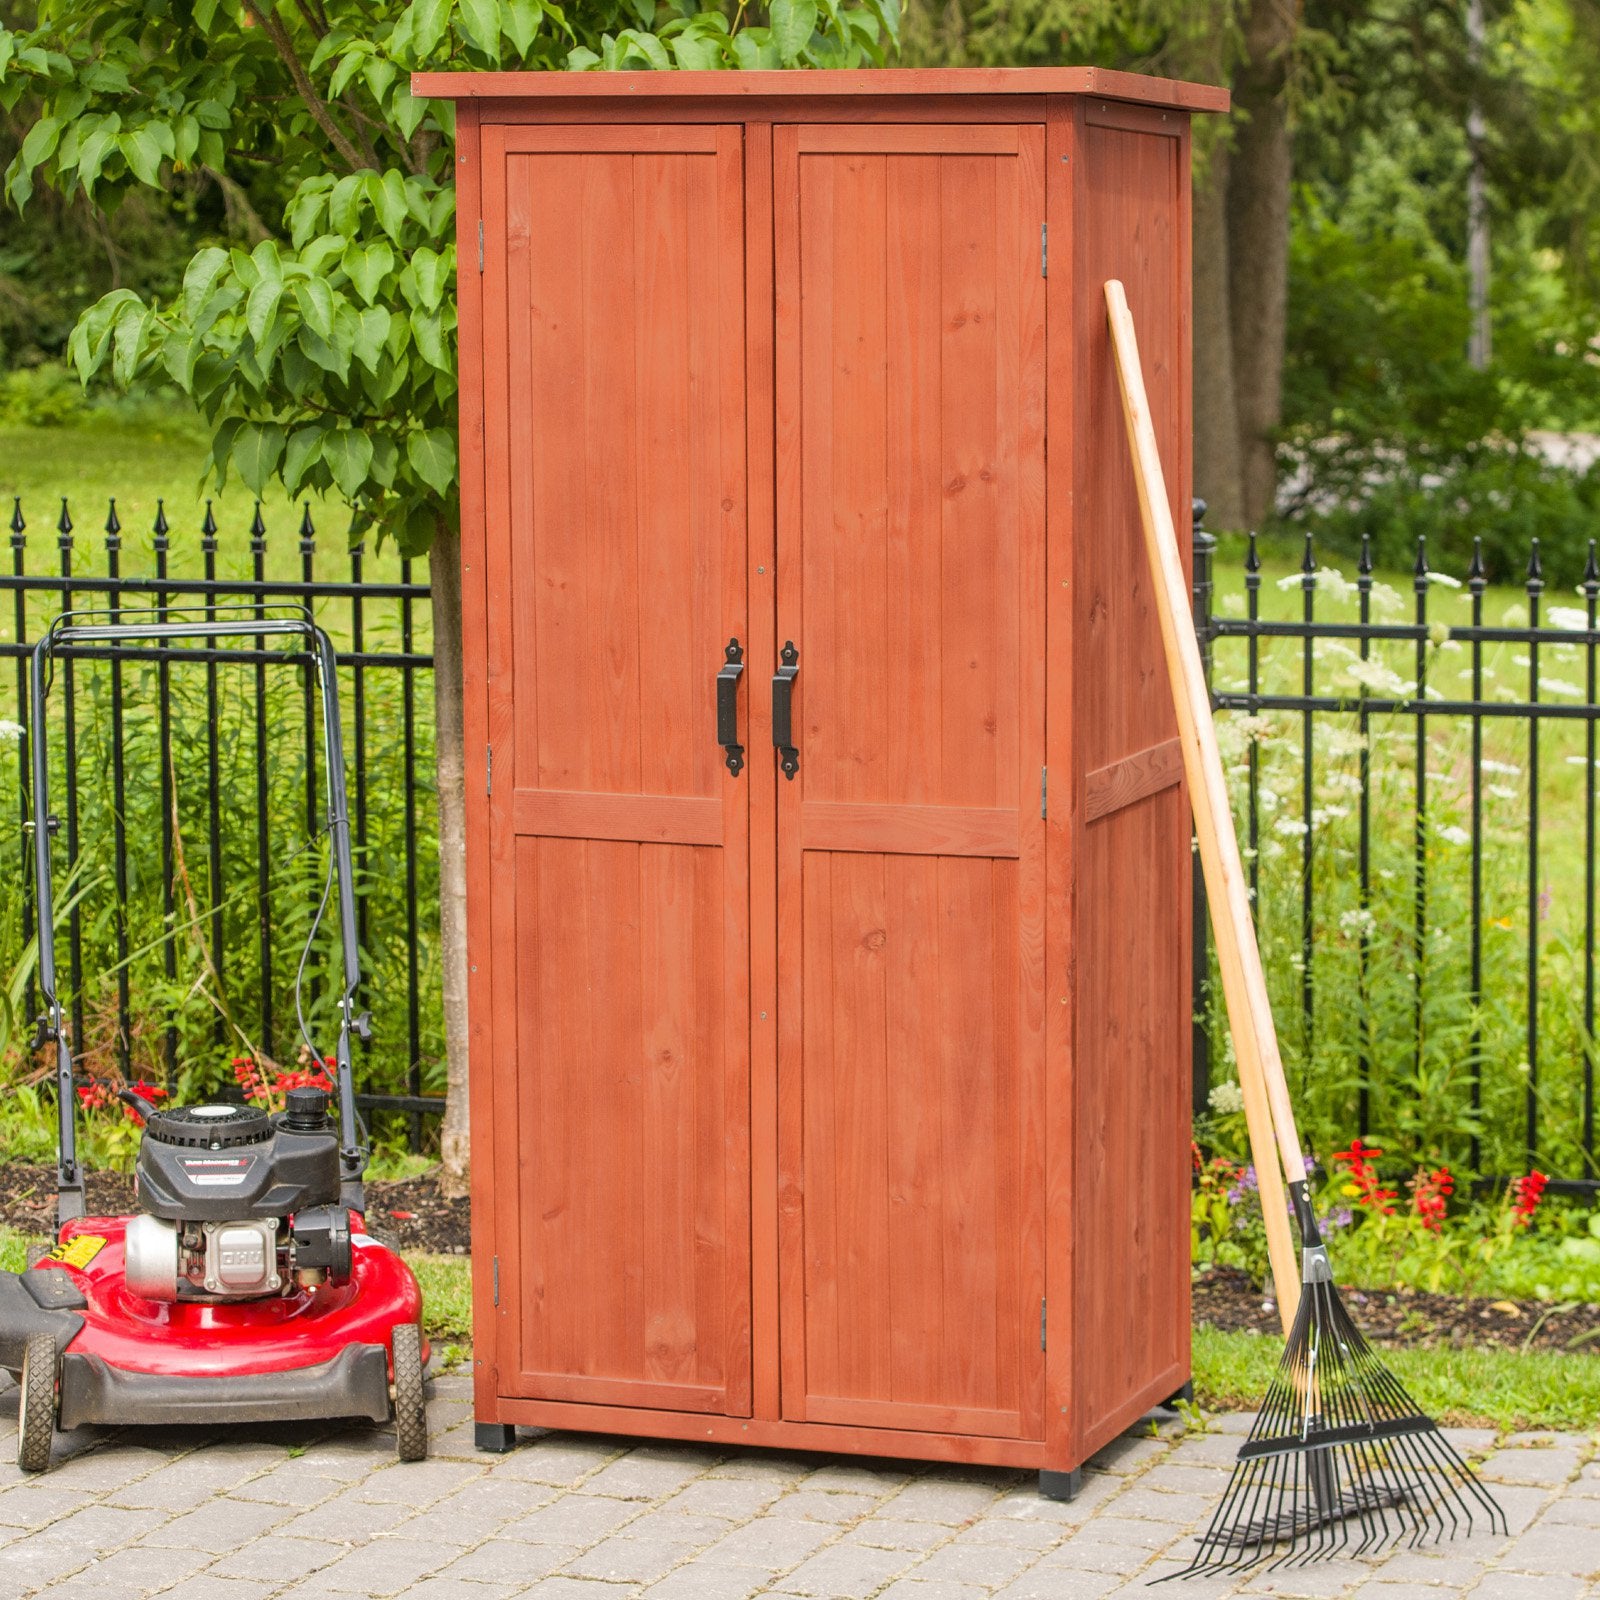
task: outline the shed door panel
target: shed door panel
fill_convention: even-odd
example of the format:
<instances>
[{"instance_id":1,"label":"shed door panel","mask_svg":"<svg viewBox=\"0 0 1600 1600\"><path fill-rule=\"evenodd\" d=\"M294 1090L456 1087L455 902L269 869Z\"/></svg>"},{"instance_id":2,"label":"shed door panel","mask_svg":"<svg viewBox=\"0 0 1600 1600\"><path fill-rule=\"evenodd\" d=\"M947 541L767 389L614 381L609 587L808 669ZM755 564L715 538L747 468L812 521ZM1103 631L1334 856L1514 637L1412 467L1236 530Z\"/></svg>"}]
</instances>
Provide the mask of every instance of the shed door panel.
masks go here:
<instances>
[{"instance_id":1,"label":"shed door panel","mask_svg":"<svg viewBox=\"0 0 1600 1600\"><path fill-rule=\"evenodd\" d=\"M748 778L730 775L717 742L715 678L730 637L746 642L742 164L737 128L519 128L487 130L490 239L486 241L489 385L504 384L506 437L486 440L506 531L491 542L490 607L510 637L513 725L494 752L493 801L502 897L516 952L496 955L496 1114L514 1118L517 1146L499 1198L498 1232L517 1247L498 1264L514 1327L501 1390L531 1397L742 1414L749 1413Z\"/></svg>"},{"instance_id":2,"label":"shed door panel","mask_svg":"<svg viewBox=\"0 0 1600 1600\"><path fill-rule=\"evenodd\" d=\"M775 132L779 639L795 641L798 777L779 786L783 1414L811 1421L1021 1437L1042 1437L1043 739L1044 342L1042 130L1033 126L785 128Z\"/></svg>"}]
</instances>

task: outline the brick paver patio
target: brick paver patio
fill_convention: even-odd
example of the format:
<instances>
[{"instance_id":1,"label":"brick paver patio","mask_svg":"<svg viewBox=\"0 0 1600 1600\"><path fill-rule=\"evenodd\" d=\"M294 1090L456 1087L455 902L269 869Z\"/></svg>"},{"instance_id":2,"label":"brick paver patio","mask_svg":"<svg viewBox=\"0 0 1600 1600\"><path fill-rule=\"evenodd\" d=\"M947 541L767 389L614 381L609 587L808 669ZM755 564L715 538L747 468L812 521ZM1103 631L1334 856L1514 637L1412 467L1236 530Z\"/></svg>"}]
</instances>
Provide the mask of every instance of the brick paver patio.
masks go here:
<instances>
[{"instance_id":1,"label":"brick paver patio","mask_svg":"<svg viewBox=\"0 0 1600 1600\"><path fill-rule=\"evenodd\" d=\"M1222 1490L1247 1417L1222 1417L1202 1435L1169 1418L1124 1437L1095 1459L1080 1498L1067 1506L1039 1500L1031 1474L654 1444L574 1435L525 1435L514 1454L488 1458L473 1451L467 1380L445 1376L433 1386L434 1457L424 1464L396 1464L389 1435L364 1428L92 1433L60 1440L53 1472L25 1480L12 1465L15 1393L0 1394L0 1600L126 1600L157 1593L175 1600L330 1600L403 1595L409 1600L495 1600L523 1593L553 1600L742 1600L755 1595L825 1600L1075 1600L1148 1593L1146 1583L1181 1566ZM1600 1436L1453 1433L1459 1445L1478 1454L1510 1521L1511 1537L1483 1535L1369 1561L1346 1560L1235 1581L1197 1580L1157 1592L1197 1600L1238 1593L1395 1600L1468 1593L1476 1600L1600 1600Z\"/></svg>"}]
</instances>

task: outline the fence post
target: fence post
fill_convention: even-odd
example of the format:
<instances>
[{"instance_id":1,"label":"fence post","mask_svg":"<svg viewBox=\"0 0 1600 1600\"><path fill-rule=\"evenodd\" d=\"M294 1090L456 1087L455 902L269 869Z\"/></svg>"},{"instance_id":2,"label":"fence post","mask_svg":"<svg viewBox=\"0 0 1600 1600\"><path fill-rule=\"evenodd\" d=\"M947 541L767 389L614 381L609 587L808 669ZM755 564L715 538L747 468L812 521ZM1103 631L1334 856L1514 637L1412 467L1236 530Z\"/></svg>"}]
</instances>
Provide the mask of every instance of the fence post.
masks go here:
<instances>
[{"instance_id":1,"label":"fence post","mask_svg":"<svg viewBox=\"0 0 1600 1600\"><path fill-rule=\"evenodd\" d=\"M1209 1036L1206 1019L1209 976L1209 915L1203 874L1196 868L1192 872L1191 1000L1192 1012L1192 1110L1195 1120L1204 1117L1209 1109L1210 1075ZM1208 686L1211 672L1211 563L1217 540L1202 527L1207 502L1197 498L1192 501L1192 586L1194 619Z\"/></svg>"}]
</instances>

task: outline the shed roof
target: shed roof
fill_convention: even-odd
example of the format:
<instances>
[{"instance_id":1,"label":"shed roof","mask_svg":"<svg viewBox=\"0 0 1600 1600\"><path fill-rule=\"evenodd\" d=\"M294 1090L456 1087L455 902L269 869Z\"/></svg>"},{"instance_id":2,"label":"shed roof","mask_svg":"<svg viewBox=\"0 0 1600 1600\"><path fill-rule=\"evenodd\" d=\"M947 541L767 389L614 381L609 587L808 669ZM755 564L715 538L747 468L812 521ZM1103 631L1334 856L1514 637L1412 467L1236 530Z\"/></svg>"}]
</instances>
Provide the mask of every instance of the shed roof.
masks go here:
<instances>
[{"instance_id":1,"label":"shed roof","mask_svg":"<svg viewBox=\"0 0 1600 1600\"><path fill-rule=\"evenodd\" d=\"M746 99L923 95L1086 95L1196 112L1226 112L1231 98L1226 88L1086 66L1034 68L844 69L759 71L582 72L545 71L416 73L412 79L412 94L427 98L516 100L704 98Z\"/></svg>"}]
</instances>

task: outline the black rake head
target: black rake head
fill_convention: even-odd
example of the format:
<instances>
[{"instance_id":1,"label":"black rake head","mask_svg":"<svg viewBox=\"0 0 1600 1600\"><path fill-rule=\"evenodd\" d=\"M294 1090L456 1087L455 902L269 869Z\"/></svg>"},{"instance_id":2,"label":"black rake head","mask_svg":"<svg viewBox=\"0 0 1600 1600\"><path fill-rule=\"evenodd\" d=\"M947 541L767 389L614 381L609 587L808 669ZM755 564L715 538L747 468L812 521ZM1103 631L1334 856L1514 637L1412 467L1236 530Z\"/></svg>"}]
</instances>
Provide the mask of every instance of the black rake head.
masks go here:
<instances>
[{"instance_id":1,"label":"black rake head","mask_svg":"<svg viewBox=\"0 0 1600 1600\"><path fill-rule=\"evenodd\" d=\"M1404 1541L1411 1547L1471 1532L1477 1527L1507 1533L1504 1514L1468 1465L1375 1354L1346 1312L1332 1281L1307 1282L1276 1376L1234 1469L1227 1491L1189 1566L1169 1578L1242 1570L1276 1554L1273 1567L1370 1554Z\"/></svg>"}]
</instances>

